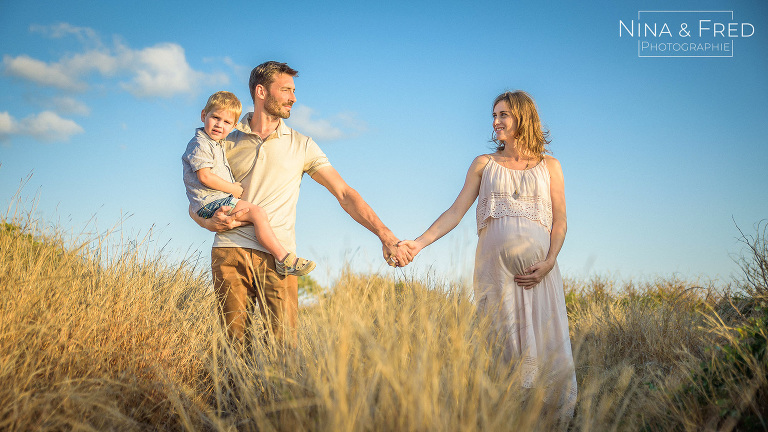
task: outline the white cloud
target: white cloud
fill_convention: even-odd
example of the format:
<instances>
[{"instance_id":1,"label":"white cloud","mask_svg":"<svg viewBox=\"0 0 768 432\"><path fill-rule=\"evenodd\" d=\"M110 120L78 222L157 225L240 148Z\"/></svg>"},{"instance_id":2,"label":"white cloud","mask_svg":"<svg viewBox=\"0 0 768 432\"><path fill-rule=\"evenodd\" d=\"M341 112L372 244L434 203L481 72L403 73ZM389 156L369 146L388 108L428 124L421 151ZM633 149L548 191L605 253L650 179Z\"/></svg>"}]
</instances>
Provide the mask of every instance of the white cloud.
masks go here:
<instances>
[{"instance_id":1,"label":"white cloud","mask_svg":"<svg viewBox=\"0 0 768 432\"><path fill-rule=\"evenodd\" d=\"M44 141L66 141L73 135L85 132L83 128L73 121L59 117L56 113L49 111L44 111L34 117L34 115L26 118L21 121L21 132L27 134Z\"/></svg>"},{"instance_id":2,"label":"white cloud","mask_svg":"<svg viewBox=\"0 0 768 432\"><path fill-rule=\"evenodd\" d=\"M56 97L52 100L52 104L58 113L77 115L86 116L90 114L90 108L85 104L73 98L69 97Z\"/></svg>"},{"instance_id":3,"label":"white cloud","mask_svg":"<svg viewBox=\"0 0 768 432\"><path fill-rule=\"evenodd\" d=\"M334 117L335 121L341 124L343 128L347 129L349 134L358 134L367 131L368 127L367 123L357 118L356 114L352 112L343 112L335 115Z\"/></svg>"},{"instance_id":4,"label":"white cloud","mask_svg":"<svg viewBox=\"0 0 768 432\"><path fill-rule=\"evenodd\" d=\"M245 66L235 63L230 56L225 56L223 57L206 57L202 59L204 63L208 63L221 64L226 66L230 68L235 76L242 77L248 77L251 71L252 70Z\"/></svg>"},{"instance_id":5,"label":"white cloud","mask_svg":"<svg viewBox=\"0 0 768 432\"><path fill-rule=\"evenodd\" d=\"M298 104L293 107L290 118L288 122L300 132L315 139L327 141L350 137L365 130L366 126L365 123L356 119L353 113L340 113L328 118L318 118L313 108Z\"/></svg>"},{"instance_id":6,"label":"white cloud","mask_svg":"<svg viewBox=\"0 0 768 432\"><path fill-rule=\"evenodd\" d=\"M67 71L59 64L48 64L42 61L23 55L14 58L6 55L3 58L3 68L6 74L27 80L40 85L49 86L67 90L81 90L85 88L84 83L80 82L73 76L71 71Z\"/></svg>"},{"instance_id":7,"label":"white cloud","mask_svg":"<svg viewBox=\"0 0 768 432\"><path fill-rule=\"evenodd\" d=\"M119 68L119 59L105 50L91 50L82 53L73 55L66 57L59 62L62 66L62 69L69 71L72 75L81 76L91 72L96 71L105 76L110 76L118 72Z\"/></svg>"},{"instance_id":8,"label":"white cloud","mask_svg":"<svg viewBox=\"0 0 768 432\"><path fill-rule=\"evenodd\" d=\"M58 141L65 141L69 140L71 136L84 132L83 128L72 120L62 118L56 113L49 111L44 111L36 115L31 115L19 121L18 121L7 112L0 112L0 138L6 139L13 135L26 135L31 136L39 140L51 142Z\"/></svg>"},{"instance_id":9,"label":"white cloud","mask_svg":"<svg viewBox=\"0 0 768 432\"><path fill-rule=\"evenodd\" d=\"M15 128L15 123L14 119L10 116L8 112L0 112L0 137L6 136L12 134Z\"/></svg>"},{"instance_id":10,"label":"white cloud","mask_svg":"<svg viewBox=\"0 0 768 432\"><path fill-rule=\"evenodd\" d=\"M34 25L34 24L30 26L30 31L40 33L58 39L69 35L73 35L83 42L90 41L99 42L98 36L94 30L86 27L79 27L66 23L59 23L50 26Z\"/></svg>"},{"instance_id":11,"label":"white cloud","mask_svg":"<svg viewBox=\"0 0 768 432\"><path fill-rule=\"evenodd\" d=\"M291 111L291 115L289 121L292 126L303 134L307 135L319 140L332 140L341 138L344 134L340 129L332 125L329 120L314 117L316 112L311 108L303 105L295 105Z\"/></svg>"},{"instance_id":12,"label":"white cloud","mask_svg":"<svg viewBox=\"0 0 768 432\"><path fill-rule=\"evenodd\" d=\"M78 54L67 56L56 62L48 63L23 55L16 57L4 56L3 61L4 71L8 75L27 80L39 85L48 86L71 91L81 91L86 89L87 85L81 78L95 70L104 76L110 76L118 71L118 59L106 51L92 50Z\"/></svg>"},{"instance_id":13,"label":"white cloud","mask_svg":"<svg viewBox=\"0 0 768 432\"><path fill-rule=\"evenodd\" d=\"M134 76L131 82L120 84L124 89L139 97L168 97L178 93L191 93L202 81L211 84L225 84L228 80L225 75L209 75L196 71L190 67L186 60L183 48L177 44L169 43L163 43L139 51L125 50L121 53L121 60L129 65Z\"/></svg>"},{"instance_id":14,"label":"white cloud","mask_svg":"<svg viewBox=\"0 0 768 432\"><path fill-rule=\"evenodd\" d=\"M173 43L160 43L153 46L137 50L117 41L112 48L103 47L95 31L89 28L72 26L66 23L60 23L52 26L32 26L29 30L57 38L74 35L82 42L96 42L96 47L82 52L63 56L57 61L48 63L25 55L3 57L2 68L5 74L26 80L38 85L47 86L69 91L81 91L88 88L85 78L94 72L105 78L129 76L128 81L119 82L119 87L138 97L170 97L178 94L193 93L202 85L220 86L229 82L228 74L222 73L207 74L193 69L187 61L184 50L180 45Z\"/></svg>"}]
</instances>

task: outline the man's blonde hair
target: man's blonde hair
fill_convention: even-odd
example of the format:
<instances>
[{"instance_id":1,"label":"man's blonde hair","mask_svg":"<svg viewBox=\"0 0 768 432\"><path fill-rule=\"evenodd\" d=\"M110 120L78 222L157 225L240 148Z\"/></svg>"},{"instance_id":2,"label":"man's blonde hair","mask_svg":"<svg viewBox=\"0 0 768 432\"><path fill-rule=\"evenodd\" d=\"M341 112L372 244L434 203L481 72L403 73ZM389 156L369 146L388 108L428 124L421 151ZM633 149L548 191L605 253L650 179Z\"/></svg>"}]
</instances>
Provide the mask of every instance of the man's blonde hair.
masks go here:
<instances>
[{"instance_id":1,"label":"man's blonde hair","mask_svg":"<svg viewBox=\"0 0 768 432\"><path fill-rule=\"evenodd\" d=\"M242 112L242 105L238 98L233 93L226 91L219 91L210 96L203 110L206 115L215 110L223 110L232 113L234 116L235 125L238 121Z\"/></svg>"},{"instance_id":2,"label":"man's blonde hair","mask_svg":"<svg viewBox=\"0 0 768 432\"><path fill-rule=\"evenodd\" d=\"M512 92L508 91L499 95L494 101L492 109L495 109L496 105L503 101L508 102L511 113L517 120L517 129L514 136L520 146L520 150L530 156L541 157L550 151L546 147L550 142L549 135L549 131L543 128L539 117L535 103L529 94L523 91L519 90ZM499 151L504 149L506 143L496 140L494 136L494 141Z\"/></svg>"}]
</instances>

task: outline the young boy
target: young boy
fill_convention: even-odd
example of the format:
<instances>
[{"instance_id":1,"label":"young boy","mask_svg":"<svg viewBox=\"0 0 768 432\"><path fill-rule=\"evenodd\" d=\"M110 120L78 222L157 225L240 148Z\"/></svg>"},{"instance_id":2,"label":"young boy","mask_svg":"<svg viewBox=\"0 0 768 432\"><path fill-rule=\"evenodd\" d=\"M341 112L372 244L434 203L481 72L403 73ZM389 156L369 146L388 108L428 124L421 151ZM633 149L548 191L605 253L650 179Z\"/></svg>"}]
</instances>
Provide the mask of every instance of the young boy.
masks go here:
<instances>
[{"instance_id":1,"label":"young boy","mask_svg":"<svg viewBox=\"0 0 768 432\"><path fill-rule=\"evenodd\" d=\"M232 207L230 213L249 208L238 220L248 221L253 224L257 240L274 257L278 274L301 276L307 274L315 268L315 263L290 253L280 244L270 226L265 211L259 206L239 199L243 192L240 182L235 182L220 142L225 139L238 120L242 110L241 103L233 93L221 91L211 95L200 116L205 127L197 129L194 138L189 142L182 158L183 166L183 175L187 195L193 208L201 218L210 218L222 206Z\"/></svg>"}]
</instances>

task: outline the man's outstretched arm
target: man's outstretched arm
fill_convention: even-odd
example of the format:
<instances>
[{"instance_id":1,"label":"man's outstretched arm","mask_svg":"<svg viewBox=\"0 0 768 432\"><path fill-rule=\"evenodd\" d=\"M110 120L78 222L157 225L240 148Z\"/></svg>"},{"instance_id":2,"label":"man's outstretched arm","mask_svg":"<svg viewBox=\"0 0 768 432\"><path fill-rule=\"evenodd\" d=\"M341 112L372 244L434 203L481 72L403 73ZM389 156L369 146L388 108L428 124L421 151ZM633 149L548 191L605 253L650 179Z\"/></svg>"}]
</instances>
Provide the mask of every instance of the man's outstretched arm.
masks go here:
<instances>
[{"instance_id":1,"label":"man's outstretched arm","mask_svg":"<svg viewBox=\"0 0 768 432\"><path fill-rule=\"evenodd\" d=\"M350 187L333 167L327 165L317 170L312 176L314 180L329 190L336 198L344 210L357 222L373 233L380 239L385 260L392 256L396 257L398 266L404 266L410 263L412 259L408 250L404 246L398 247L398 239L381 221L370 206L366 203L357 191Z\"/></svg>"}]
</instances>

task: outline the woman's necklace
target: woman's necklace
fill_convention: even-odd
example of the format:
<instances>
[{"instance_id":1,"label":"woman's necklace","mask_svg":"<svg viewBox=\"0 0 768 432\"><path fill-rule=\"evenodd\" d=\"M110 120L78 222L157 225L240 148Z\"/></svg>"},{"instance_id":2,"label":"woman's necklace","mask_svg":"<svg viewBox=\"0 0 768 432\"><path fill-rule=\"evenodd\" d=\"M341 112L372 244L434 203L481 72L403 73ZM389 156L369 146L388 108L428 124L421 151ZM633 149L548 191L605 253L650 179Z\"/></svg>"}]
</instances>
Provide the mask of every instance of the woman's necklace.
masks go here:
<instances>
[{"instance_id":1,"label":"woman's necklace","mask_svg":"<svg viewBox=\"0 0 768 432\"><path fill-rule=\"evenodd\" d=\"M523 178L526 173L530 163L530 160L526 160L526 165L521 175L520 180L518 185L516 185L515 190L513 195L514 199L518 199L519 197L519 189L522 189L522 186Z\"/></svg>"}]
</instances>

